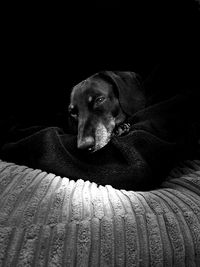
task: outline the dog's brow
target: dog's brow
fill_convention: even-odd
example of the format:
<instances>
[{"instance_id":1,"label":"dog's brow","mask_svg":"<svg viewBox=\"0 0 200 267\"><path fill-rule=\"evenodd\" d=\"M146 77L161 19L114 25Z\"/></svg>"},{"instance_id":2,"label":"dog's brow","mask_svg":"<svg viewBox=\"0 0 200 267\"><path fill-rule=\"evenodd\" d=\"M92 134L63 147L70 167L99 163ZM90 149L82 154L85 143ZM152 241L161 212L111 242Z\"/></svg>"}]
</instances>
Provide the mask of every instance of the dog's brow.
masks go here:
<instances>
[{"instance_id":1,"label":"dog's brow","mask_svg":"<svg viewBox=\"0 0 200 267\"><path fill-rule=\"evenodd\" d=\"M93 97L91 96L88 97L88 102L91 103L93 99Z\"/></svg>"},{"instance_id":2,"label":"dog's brow","mask_svg":"<svg viewBox=\"0 0 200 267\"><path fill-rule=\"evenodd\" d=\"M74 105L73 104L69 104L68 108L71 109L75 108L74 107Z\"/></svg>"}]
</instances>

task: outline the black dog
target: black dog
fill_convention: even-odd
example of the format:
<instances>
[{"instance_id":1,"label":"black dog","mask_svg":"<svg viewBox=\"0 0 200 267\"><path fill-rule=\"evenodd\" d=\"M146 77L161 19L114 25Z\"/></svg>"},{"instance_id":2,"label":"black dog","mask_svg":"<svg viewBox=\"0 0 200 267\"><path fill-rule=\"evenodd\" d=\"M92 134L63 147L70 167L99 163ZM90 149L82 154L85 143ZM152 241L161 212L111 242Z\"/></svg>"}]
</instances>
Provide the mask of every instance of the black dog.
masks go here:
<instances>
[{"instance_id":1,"label":"black dog","mask_svg":"<svg viewBox=\"0 0 200 267\"><path fill-rule=\"evenodd\" d=\"M105 146L109 142L113 135L121 135L128 132L131 124L125 123L126 119L140 109L144 108L145 104L145 98L143 89L137 75L134 72L104 71L95 74L80 83L73 88L71 94L71 102L69 106L69 113L77 123L78 130L77 137L77 147L80 149L84 149L91 152L95 152Z\"/></svg>"}]
</instances>

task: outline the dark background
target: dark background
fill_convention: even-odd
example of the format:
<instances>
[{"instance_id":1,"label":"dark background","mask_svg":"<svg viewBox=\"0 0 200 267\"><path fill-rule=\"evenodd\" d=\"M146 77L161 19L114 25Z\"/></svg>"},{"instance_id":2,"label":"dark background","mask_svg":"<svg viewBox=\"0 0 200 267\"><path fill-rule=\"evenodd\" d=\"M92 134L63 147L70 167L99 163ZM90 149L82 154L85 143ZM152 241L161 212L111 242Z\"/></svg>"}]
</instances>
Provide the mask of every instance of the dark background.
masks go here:
<instances>
[{"instance_id":1,"label":"dark background","mask_svg":"<svg viewBox=\"0 0 200 267\"><path fill-rule=\"evenodd\" d=\"M3 119L13 116L24 123L34 123L39 120L55 124L56 120L55 114L61 113L65 114L67 109L69 93L72 87L80 81L100 70L128 70L138 72L145 81L153 71L158 69L148 88L155 88L161 95L167 92L174 93L178 90L183 90L195 88L199 88L199 52L200 48L198 20L199 14L197 1L180 1L175 3L168 1L140 1L124 2L116 1L99 1L85 2L81 4L76 1L71 4L57 4L53 3L11 4L2 8L3 13L1 41L2 45L1 52L2 57L1 112Z\"/></svg>"}]
</instances>

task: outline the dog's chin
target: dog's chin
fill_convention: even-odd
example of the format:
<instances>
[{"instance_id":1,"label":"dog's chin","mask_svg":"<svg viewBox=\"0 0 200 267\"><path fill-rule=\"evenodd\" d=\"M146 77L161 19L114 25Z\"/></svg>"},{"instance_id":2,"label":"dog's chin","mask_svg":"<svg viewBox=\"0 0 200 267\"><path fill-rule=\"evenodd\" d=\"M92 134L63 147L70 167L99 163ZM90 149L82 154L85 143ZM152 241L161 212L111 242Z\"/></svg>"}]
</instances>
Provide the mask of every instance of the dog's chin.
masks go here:
<instances>
[{"instance_id":1,"label":"dog's chin","mask_svg":"<svg viewBox=\"0 0 200 267\"><path fill-rule=\"evenodd\" d=\"M96 142L94 147L88 148L89 149L84 149L82 152L89 154L92 154L96 152L103 151L103 150L107 145L110 141L111 139L111 137L106 140L106 141L98 143Z\"/></svg>"},{"instance_id":2,"label":"dog's chin","mask_svg":"<svg viewBox=\"0 0 200 267\"><path fill-rule=\"evenodd\" d=\"M97 152L98 151L105 147L109 142L111 140L112 132L113 129L107 129L104 125L103 123L99 123L96 129L95 134L95 145L93 149L91 149L91 153Z\"/></svg>"},{"instance_id":3,"label":"dog's chin","mask_svg":"<svg viewBox=\"0 0 200 267\"><path fill-rule=\"evenodd\" d=\"M88 151L91 155L92 154L101 150L102 152L102 148L103 149L107 146L108 142L109 144L110 138L105 144L101 145L98 144L93 148L88 149Z\"/></svg>"}]
</instances>

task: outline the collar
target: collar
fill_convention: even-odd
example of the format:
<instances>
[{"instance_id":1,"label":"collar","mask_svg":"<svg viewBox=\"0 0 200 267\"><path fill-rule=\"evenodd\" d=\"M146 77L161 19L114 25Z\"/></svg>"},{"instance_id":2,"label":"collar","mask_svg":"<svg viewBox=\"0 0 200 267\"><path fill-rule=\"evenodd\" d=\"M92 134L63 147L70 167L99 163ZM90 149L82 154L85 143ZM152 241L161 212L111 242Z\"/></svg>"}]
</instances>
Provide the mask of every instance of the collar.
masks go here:
<instances>
[{"instance_id":1,"label":"collar","mask_svg":"<svg viewBox=\"0 0 200 267\"><path fill-rule=\"evenodd\" d=\"M126 122L121 124L117 126L116 126L113 132L113 136L121 136L126 134L130 131L131 125L131 124Z\"/></svg>"}]
</instances>

